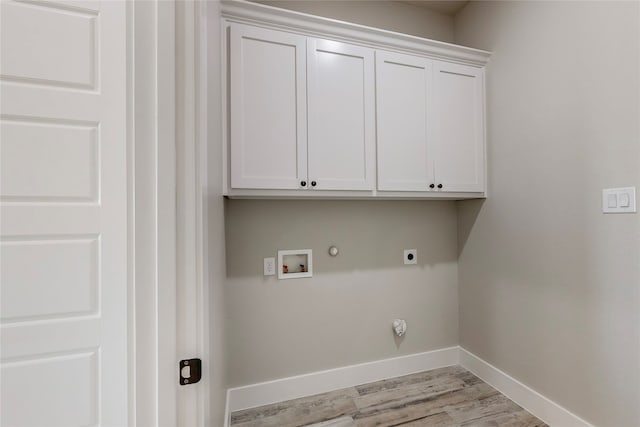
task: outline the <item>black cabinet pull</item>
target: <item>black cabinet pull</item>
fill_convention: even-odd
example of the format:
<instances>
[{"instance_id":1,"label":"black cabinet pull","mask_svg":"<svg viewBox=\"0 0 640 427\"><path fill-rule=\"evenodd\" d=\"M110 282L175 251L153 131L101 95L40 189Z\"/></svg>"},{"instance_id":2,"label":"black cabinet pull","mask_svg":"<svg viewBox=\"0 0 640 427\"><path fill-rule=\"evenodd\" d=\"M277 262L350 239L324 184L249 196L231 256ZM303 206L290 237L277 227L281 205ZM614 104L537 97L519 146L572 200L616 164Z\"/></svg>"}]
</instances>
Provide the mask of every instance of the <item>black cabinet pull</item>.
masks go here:
<instances>
[{"instance_id":1,"label":"black cabinet pull","mask_svg":"<svg viewBox=\"0 0 640 427\"><path fill-rule=\"evenodd\" d=\"M300 183L302 187L305 187L307 185L306 181L301 181L301 183Z\"/></svg>"},{"instance_id":2,"label":"black cabinet pull","mask_svg":"<svg viewBox=\"0 0 640 427\"><path fill-rule=\"evenodd\" d=\"M443 185L442 184L438 184L437 188L438 187L440 189L444 188L443 187Z\"/></svg>"},{"instance_id":3,"label":"black cabinet pull","mask_svg":"<svg viewBox=\"0 0 640 427\"><path fill-rule=\"evenodd\" d=\"M435 188L435 184L431 183L433 184L431 184L428 186L432 189Z\"/></svg>"},{"instance_id":4,"label":"black cabinet pull","mask_svg":"<svg viewBox=\"0 0 640 427\"><path fill-rule=\"evenodd\" d=\"M311 184L312 187L315 187L317 185L316 181L312 181Z\"/></svg>"}]
</instances>

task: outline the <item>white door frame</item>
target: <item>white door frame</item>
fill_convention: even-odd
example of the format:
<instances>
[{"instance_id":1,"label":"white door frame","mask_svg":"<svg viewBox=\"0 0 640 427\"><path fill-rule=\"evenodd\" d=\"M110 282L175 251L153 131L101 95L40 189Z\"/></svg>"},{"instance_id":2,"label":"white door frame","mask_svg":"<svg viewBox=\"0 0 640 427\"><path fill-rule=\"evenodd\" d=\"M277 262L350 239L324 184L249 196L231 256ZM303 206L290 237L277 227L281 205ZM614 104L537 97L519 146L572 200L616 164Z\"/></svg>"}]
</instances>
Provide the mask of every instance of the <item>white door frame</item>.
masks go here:
<instances>
[{"instance_id":1,"label":"white door frame","mask_svg":"<svg viewBox=\"0 0 640 427\"><path fill-rule=\"evenodd\" d=\"M208 287L206 254L207 200L207 127L206 104L207 96L206 75L207 53L205 31L207 1L180 0L176 2L175 12L176 68L176 178L177 198L176 202L177 222L177 349L181 359L195 357L202 359L203 376L198 384L180 387L177 396L177 414L178 426L204 427L210 423L208 403L211 371L209 366L208 335L209 330L208 313Z\"/></svg>"},{"instance_id":2,"label":"white door frame","mask_svg":"<svg viewBox=\"0 0 640 427\"><path fill-rule=\"evenodd\" d=\"M177 393L176 303L176 225L175 94L175 3L146 1L130 3L129 27L130 133L133 142L130 151L130 174L132 241L132 274L133 282L131 320L131 356L130 389L131 395L130 424L141 426L177 426Z\"/></svg>"},{"instance_id":3,"label":"white door frame","mask_svg":"<svg viewBox=\"0 0 640 427\"><path fill-rule=\"evenodd\" d=\"M176 332L176 314L175 301L176 283L175 132L174 7L174 2L143 1L130 3L129 20L130 133L132 140L130 155L130 174L132 241L133 312L130 318L132 323L130 389L131 395L130 424L140 426L176 426L177 355L175 342Z\"/></svg>"},{"instance_id":4,"label":"white door frame","mask_svg":"<svg viewBox=\"0 0 640 427\"><path fill-rule=\"evenodd\" d=\"M130 93L130 192L130 223L134 225L130 245L134 259L130 270L133 286L129 313L131 318L130 425L139 427L168 426L204 427L208 418L208 353L207 290L205 282L206 267L203 262L206 245L203 231L205 224L202 183L206 183L206 143L206 126L200 118L206 103L206 85L201 85L207 49L201 44L202 19L207 2L154 0L130 3L129 35ZM184 358L202 358L203 374L200 384L179 386L178 361Z\"/></svg>"},{"instance_id":5,"label":"white door frame","mask_svg":"<svg viewBox=\"0 0 640 427\"><path fill-rule=\"evenodd\" d=\"M171 426L204 427L209 421L208 316L208 291L206 285L206 206L207 158L206 93L206 2L154 0L130 3L129 27L130 105L131 202L130 221L134 226L130 245L135 258L130 272L134 285L130 307L132 368L130 374L131 407L130 426ZM185 358L202 358L203 376L199 384L179 386L178 361Z\"/></svg>"}]
</instances>

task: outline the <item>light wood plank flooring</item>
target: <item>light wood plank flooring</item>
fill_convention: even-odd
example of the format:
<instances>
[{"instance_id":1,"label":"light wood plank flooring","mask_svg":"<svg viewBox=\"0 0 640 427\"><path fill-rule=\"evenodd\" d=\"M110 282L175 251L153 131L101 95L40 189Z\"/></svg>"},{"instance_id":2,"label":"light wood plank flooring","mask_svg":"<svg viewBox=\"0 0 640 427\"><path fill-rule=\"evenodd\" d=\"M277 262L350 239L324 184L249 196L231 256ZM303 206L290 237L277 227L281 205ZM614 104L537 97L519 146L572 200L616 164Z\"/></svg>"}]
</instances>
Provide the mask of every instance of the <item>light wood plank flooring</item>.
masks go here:
<instances>
[{"instance_id":1,"label":"light wood plank flooring","mask_svg":"<svg viewBox=\"0 0 640 427\"><path fill-rule=\"evenodd\" d=\"M339 390L309 397L233 412L231 418L231 427L293 427L308 426L320 423L324 427L353 427L392 426L415 427L431 426L518 427L544 427L548 426L471 373L459 366L452 366Z\"/></svg>"}]
</instances>

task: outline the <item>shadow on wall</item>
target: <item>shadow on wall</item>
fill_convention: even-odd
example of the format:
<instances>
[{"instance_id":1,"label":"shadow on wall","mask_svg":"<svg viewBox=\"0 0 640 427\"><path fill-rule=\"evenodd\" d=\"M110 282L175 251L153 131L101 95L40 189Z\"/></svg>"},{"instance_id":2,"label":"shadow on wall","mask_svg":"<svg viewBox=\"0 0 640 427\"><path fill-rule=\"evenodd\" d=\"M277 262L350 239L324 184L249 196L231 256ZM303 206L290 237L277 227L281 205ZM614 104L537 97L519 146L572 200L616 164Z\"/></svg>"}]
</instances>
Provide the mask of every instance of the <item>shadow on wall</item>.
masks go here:
<instances>
[{"instance_id":1,"label":"shadow on wall","mask_svg":"<svg viewBox=\"0 0 640 427\"><path fill-rule=\"evenodd\" d=\"M458 220L457 227L458 239L457 237L458 257L461 255L475 223L485 201L485 199L473 199L471 200L465 200L457 202L457 216Z\"/></svg>"},{"instance_id":2,"label":"shadow on wall","mask_svg":"<svg viewBox=\"0 0 640 427\"><path fill-rule=\"evenodd\" d=\"M227 277L263 276L263 257L277 257L277 251L287 249L313 249L313 274L365 270L404 268L425 269L440 263L457 262L457 219L455 201L384 201L352 200L338 201L316 200L237 200L225 199ZM418 249L417 265L403 265L403 249ZM331 257L327 251L332 244L339 248L338 257Z\"/></svg>"}]
</instances>

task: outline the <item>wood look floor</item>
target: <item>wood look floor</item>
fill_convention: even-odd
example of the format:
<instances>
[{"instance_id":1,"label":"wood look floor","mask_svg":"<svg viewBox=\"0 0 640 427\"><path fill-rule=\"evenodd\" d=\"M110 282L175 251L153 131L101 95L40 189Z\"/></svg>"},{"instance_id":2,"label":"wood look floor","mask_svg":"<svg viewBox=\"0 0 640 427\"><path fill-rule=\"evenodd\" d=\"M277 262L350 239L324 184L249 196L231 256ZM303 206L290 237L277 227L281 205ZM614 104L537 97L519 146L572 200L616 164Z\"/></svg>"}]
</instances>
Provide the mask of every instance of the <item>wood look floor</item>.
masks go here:
<instances>
[{"instance_id":1,"label":"wood look floor","mask_svg":"<svg viewBox=\"0 0 640 427\"><path fill-rule=\"evenodd\" d=\"M459 366L452 366L339 390L313 396L235 412L231 416L231 427L295 427L326 423L321 425L341 427L400 426L408 427L439 426L476 426L537 427L548 426L471 373Z\"/></svg>"}]
</instances>

